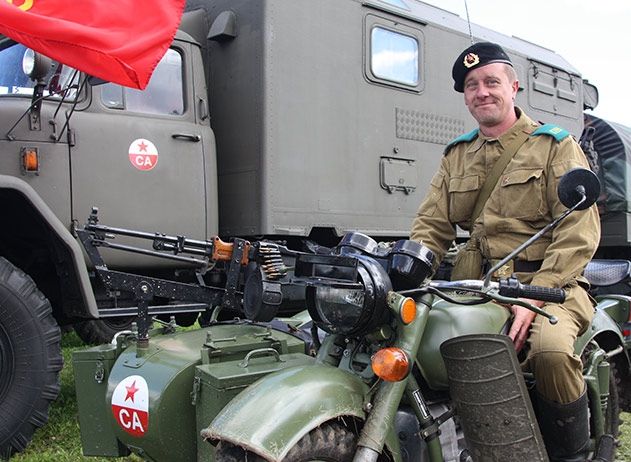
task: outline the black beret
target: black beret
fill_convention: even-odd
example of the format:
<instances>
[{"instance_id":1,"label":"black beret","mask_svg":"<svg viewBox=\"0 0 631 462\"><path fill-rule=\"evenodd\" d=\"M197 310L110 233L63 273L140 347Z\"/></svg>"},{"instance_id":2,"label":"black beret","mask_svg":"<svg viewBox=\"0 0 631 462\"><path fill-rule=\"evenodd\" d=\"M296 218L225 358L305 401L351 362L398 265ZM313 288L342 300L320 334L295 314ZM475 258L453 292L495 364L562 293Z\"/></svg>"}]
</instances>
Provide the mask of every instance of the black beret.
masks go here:
<instances>
[{"instance_id":1,"label":"black beret","mask_svg":"<svg viewBox=\"0 0 631 462\"><path fill-rule=\"evenodd\" d=\"M467 48L459 55L454 64L452 70L452 76L454 80L454 89L458 92L463 92L465 78L468 72L472 70L488 64L499 62L508 64L512 66L512 62L504 50L498 44L487 42L479 42Z\"/></svg>"}]
</instances>

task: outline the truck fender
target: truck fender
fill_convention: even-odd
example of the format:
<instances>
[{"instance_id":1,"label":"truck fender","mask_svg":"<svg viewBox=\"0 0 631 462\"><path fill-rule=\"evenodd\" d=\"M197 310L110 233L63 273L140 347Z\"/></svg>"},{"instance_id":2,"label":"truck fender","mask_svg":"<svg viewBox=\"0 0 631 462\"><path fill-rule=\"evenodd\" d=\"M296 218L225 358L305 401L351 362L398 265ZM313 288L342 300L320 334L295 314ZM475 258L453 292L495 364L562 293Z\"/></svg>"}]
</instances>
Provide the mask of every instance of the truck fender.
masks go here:
<instances>
[{"instance_id":1,"label":"truck fender","mask_svg":"<svg viewBox=\"0 0 631 462\"><path fill-rule=\"evenodd\" d=\"M75 280L85 307L84 317L98 318L98 310L81 247L71 233L57 217L34 189L27 182L12 176L0 175L0 191L11 191L20 196L24 201L24 207L31 207L31 212L49 229L53 237L63 250L71 267L66 269L70 272L68 277Z\"/></svg>"},{"instance_id":2,"label":"truck fender","mask_svg":"<svg viewBox=\"0 0 631 462\"><path fill-rule=\"evenodd\" d=\"M280 461L299 440L313 429L327 421L342 417L350 417L364 420L366 415L363 409L365 397L370 389L359 378L348 372L329 366L316 364L289 368L267 376L252 385L238 395L217 415L208 428L202 430L201 437L212 442L220 440L242 447L270 461Z\"/></svg>"}]
</instances>

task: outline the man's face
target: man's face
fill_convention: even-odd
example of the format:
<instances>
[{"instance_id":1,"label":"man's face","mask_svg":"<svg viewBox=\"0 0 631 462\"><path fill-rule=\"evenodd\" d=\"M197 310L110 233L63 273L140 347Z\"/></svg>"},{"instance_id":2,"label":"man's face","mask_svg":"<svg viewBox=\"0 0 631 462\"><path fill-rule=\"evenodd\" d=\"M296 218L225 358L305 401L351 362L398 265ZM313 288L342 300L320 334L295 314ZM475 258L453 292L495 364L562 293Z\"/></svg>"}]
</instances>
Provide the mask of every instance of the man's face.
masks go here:
<instances>
[{"instance_id":1,"label":"man's face","mask_svg":"<svg viewBox=\"0 0 631 462\"><path fill-rule=\"evenodd\" d=\"M504 63L492 63L471 71L466 76L464 84L464 93L465 103L472 115L481 127L491 127L501 124L514 110L514 100L518 87L518 81L510 83Z\"/></svg>"}]
</instances>

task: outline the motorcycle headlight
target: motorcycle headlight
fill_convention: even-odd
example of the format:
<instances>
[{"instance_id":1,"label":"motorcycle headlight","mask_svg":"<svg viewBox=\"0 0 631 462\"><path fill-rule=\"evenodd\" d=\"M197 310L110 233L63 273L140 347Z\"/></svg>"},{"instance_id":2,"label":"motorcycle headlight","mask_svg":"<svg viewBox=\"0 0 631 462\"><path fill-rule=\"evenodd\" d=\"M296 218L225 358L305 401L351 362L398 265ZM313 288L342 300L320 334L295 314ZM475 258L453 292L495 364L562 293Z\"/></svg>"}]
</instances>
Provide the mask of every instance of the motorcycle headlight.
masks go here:
<instances>
[{"instance_id":1,"label":"motorcycle headlight","mask_svg":"<svg viewBox=\"0 0 631 462\"><path fill-rule=\"evenodd\" d=\"M320 328L330 333L349 335L361 335L369 332L387 322L388 311L386 303L387 292L392 289L390 281L383 267L369 257L359 255L352 258L346 258L346 261L353 261L354 267L344 266L336 270L334 265L328 264L324 265L327 274L335 274L337 278L311 278L306 293L307 306L311 317ZM344 259L338 259L337 263L339 264Z\"/></svg>"}]
</instances>

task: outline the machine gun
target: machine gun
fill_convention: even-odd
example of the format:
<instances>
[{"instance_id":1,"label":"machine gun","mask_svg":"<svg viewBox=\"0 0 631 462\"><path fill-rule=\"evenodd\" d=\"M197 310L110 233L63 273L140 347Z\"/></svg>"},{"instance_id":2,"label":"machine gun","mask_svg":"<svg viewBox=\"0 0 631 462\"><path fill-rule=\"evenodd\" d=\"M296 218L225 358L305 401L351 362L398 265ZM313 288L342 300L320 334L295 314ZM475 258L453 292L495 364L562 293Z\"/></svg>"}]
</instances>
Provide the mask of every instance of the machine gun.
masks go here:
<instances>
[{"instance_id":1,"label":"machine gun","mask_svg":"<svg viewBox=\"0 0 631 462\"><path fill-rule=\"evenodd\" d=\"M259 321L270 321L275 314L300 311L305 291L289 281L293 263L298 253L278 243L267 241L250 242L237 237L226 243L216 236L209 240L196 240L181 236L173 236L99 225L98 208L94 207L85 225L77 228L76 232L98 277L109 291L124 291L132 294L138 306L99 309L99 317L138 316L138 345L147 345L153 317L159 315L201 312L205 322L216 321L221 310L246 314L248 319ZM189 283L113 270L108 267L101 255L99 248L106 248L177 261L191 266L195 272L197 283ZM152 242L152 249L112 242L118 235ZM210 270L220 272L224 283L219 286L207 285L203 277ZM151 303L156 297L168 299L173 303L161 305Z\"/></svg>"}]
</instances>

